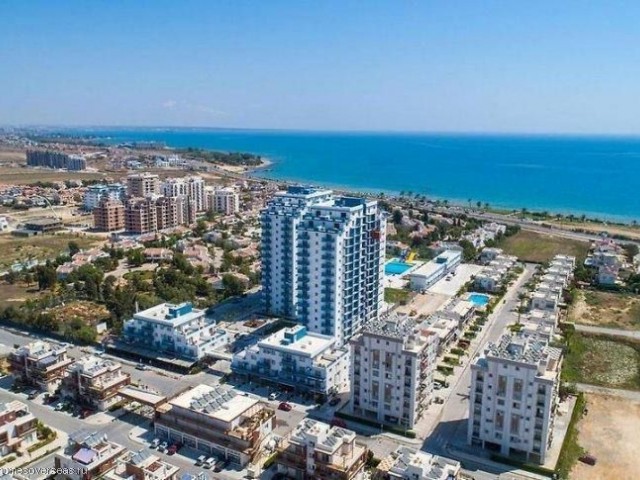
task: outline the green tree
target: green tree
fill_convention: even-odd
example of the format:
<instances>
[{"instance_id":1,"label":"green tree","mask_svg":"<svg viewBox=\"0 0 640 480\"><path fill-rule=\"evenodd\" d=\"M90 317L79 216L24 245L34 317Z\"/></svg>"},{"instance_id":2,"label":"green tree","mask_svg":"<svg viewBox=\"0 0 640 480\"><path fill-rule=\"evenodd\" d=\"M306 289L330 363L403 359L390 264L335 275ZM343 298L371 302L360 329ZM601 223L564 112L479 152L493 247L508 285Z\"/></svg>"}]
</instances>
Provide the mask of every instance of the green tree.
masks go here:
<instances>
[{"instance_id":1,"label":"green tree","mask_svg":"<svg viewBox=\"0 0 640 480\"><path fill-rule=\"evenodd\" d=\"M75 241L69 241L68 244L69 255L72 257L77 253L80 251L80 247L78 243Z\"/></svg>"},{"instance_id":2,"label":"green tree","mask_svg":"<svg viewBox=\"0 0 640 480\"><path fill-rule=\"evenodd\" d=\"M54 287L57 281L57 276L55 267L48 261L44 266L38 266L36 270L36 276L39 290L43 290L48 289Z\"/></svg>"},{"instance_id":3,"label":"green tree","mask_svg":"<svg viewBox=\"0 0 640 480\"><path fill-rule=\"evenodd\" d=\"M395 209L393 212L393 214L392 219L394 224L399 224L401 223L403 218L403 214L401 210L399 209Z\"/></svg>"},{"instance_id":4,"label":"green tree","mask_svg":"<svg viewBox=\"0 0 640 480\"><path fill-rule=\"evenodd\" d=\"M145 258L142 249L134 249L136 250L131 250L127 252L126 257L127 255L127 261L130 266L136 267L140 266L145 263Z\"/></svg>"},{"instance_id":5,"label":"green tree","mask_svg":"<svg viewBox=\"0 0 640 480\"><path fill-rule=\"evenodd\" d=\"M245 287L245 283L241 280L235 276L230 274L224 275L222 280L225 292L225 296L236 296L244 293Z\"/></svg>"},{"instance_id":6,"label":"green tree","mask_svg":"<svg viewBox=\"0 0 640 480\"><path fill-rule=\"evenodd\" d=\"M470 262L474 260L477 254L476 248L474 246L469 240L463 239L459 241L459 245L463 248L463 260L466 262Z\"/></svg>"}]
</instances>

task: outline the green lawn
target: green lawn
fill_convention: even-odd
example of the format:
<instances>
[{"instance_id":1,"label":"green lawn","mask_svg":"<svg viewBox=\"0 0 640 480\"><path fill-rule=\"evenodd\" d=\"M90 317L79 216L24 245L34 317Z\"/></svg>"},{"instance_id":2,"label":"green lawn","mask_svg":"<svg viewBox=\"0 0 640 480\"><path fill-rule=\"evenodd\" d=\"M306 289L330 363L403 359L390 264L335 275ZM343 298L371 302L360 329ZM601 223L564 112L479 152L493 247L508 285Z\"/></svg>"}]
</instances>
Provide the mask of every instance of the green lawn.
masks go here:
<instances>
[{"instance_id":1,"label":"green lawn","mask_svg":"<svg viewBox=\"0 0 640 480\"><path fill-rule=\"evenodd\" d=\"M640 341L602 335L589 335L577 332L569 334L568 346L562 370L562 379L567 382L574 383L586 383L605 387L634 390L640 390Z\"/></svg>"},{"instance_id":2,"label":"green lawn","mask_svg":"<svg viewBox=\"0 0 640 480\"><path fill-rule=\"evenodd\" d=\"M385 288L384 294L384 298L385 302L390 303L400 303L404 305L408 302L409 298L411 292L407 290L402 289L390 288Z\"/></svg>"},{"instance_id":3,"label":"green lawn","mask_svg":"<svg viewBox=\"0 0 640 480\"><path fill-rule=\"evenodd\" d=\"M498 246L504 250L506 254L515 255L522 261L539 262L541 263L550 261L557 254L575 255L579 264L585 259L589 249L589 243L557 236L546 235L530 231L522 230L512 236L503 239Z\"/></svg>"}]
</instances>

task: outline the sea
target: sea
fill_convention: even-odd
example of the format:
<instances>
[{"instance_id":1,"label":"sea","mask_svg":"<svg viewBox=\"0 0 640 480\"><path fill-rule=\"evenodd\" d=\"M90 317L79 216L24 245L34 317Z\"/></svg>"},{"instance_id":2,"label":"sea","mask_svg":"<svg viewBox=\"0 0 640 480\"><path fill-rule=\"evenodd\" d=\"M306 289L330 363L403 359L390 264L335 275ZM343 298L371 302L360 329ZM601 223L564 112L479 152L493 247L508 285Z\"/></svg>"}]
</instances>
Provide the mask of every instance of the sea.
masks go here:
<instances>
[{"instance_id":1,"label":"sea","mask_svg":"<svg viewBox=\"0 0 640 480\"><path fill-rule=\"evenodd\" d=\"M352 190L393 194L409 192L461 204L488 203L490 207L580 215L606 220L625 221L640 221L640 137L589 136L493 135L409 133L352 133L250 130L162 128L95 128L91 129L73 129L75 133L95 136L109 143L144 141L162 142L170 147L195 147L225 151L239 151L260 154L273 162L269 167L255 172L255 176Z\"/></svg>"}]
</instances>

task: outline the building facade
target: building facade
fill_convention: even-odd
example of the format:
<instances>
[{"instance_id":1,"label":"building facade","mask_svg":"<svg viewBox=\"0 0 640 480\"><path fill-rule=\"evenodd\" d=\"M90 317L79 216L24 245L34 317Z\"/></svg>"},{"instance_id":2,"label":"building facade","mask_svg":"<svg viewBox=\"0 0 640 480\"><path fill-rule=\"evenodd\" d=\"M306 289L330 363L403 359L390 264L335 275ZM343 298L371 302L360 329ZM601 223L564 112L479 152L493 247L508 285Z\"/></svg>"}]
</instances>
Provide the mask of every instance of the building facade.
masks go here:
<instances>
[{"instance_id":1,"label":"building facade","mask_svg":"<svg viewBox=\"0 0 640 480\"><path fill-rule=\"evenodd\" d=\"M558 391L561 362L561 349L550 347L546 342L519 334L508 333L503 335L497 344L491 344L471 366L471 383L469 405L468 442L507 456L512 456L532 462L544 464L552 438Z\"/></svg>"},{"instance_id":2,"label":"building facade","mask_svg":"<svg viewBox=\"0 0 640 480\"><path fill-rule=\"evenodd\" d=\"M427 330L419 330L414 320L403 316L390 316L367 324L360 333L350 341L351 355L351 397L349 407L353 415L378 422L410 429L414 426L431 401L438 343L438 335Z\"/></svg>"},{"instance_id":3,"label":"building facade","mask_svg":"<svg viewBox=\"0 0 640 480\"><path fill-rule=\"evenodd\" d=\"M68 367L73 364L73 360L68 356L66 347L60 345L42 341L37 341L13 350L8 357L10 369L15 378L28 385L34 386L45 392L53 393L59 387Z\"/></svg>"},{"instance_id":4,"label":"building facade","mask_svg":"<svg viewBox=\"0 0 640 480\"><path fill-rule=\"evenodd\" d=\"M162 194L166 197L184 197L189 198L194 209L198 212L206 210L205 193L205 183L203 178L199 176L186 176L188 177L166 179L162 185Z\"/></svg>"},{"instance_id":5,"label":"building facade","mask_svg":"<svg viewBox=\"0 0 640 480\"><path fill-rule=\"evenodd\" d=\"M91 211L97 207L101 200L106 197L110 199L122 201L126 198L126 187L121 184L97 184L88 186L84 196L83 204L84 210Z\"/></svg>"},{"instance_id":6,"label":"building facade","mask_svg":"<svg viewBox=\"0 0 640 480\"><path fill-rule=\"evenodd\" d=\"M226 188L211 189L206 192L206 197L207 209L216 212L222 213L225 215L231 215L239 212L240 202L239 194L232 187L224 187Z\"/></svg>"},{"instance_id":7,"label":"building facade","mask_svg":"<svg viewBox=\"0 0 640 480\"><path fill-rule=\"evenodd\" d=\"M156 196L160 194L160 180L158 175L147 173L141 173L127 176L127 194L131 197L143 197Z\"/></svg>"},{"instance_id":8,"label":"building facade","mask_svg":"<svg viewBox=\"0 0 640 480\"><path fill-rule=\"evenodd\" d=\"M307 327L309 331L335 337L339 345L345 342L367 322L378 318L382 308L383 292L382 286L386 233L386 219L375 201L357 198L335 197L331 191L302 187L290 187L287 191L276 194L262 213L262 283L266 309L269 313L294 319Z\"/></svg>"},{"instance_id":9,"label":"building facade","mask_svg":"<svg viewBox=\"0 0 640 480\"><path fill-rule=\"evenodd\" d=\"M0 457L4 457L13 453L25 451L30 446L37 442L37 426L38 420L29 410L26 404L18 401L12 401L7 403L0 403Z\"/></svg>"},{"instance_id":10,"label":"building facade","mask_svg":"<svg viewBox=\"0 0 640 480\"><path fill-rule=\"evenodd\" d=\"M151 198L136 197L127 199L125 203L125 229L128 233L137 234L142 234L154 232L158 230L156 202Z\"/></svg>"},{"instance_id":11,"label":"building facade","mask_svg":"<svg viewBox=\"0 0 640 480\"><path fill-rule=\"evenodd\" d=\"M55 454L54 461L55 468L68 472L63 477L69 480L91 480L100 478L116 467L118 458L124 454L126 449L122 446L114 442L108 440L106 434L92 433L85 431L80 431L71 434L64 450Z\"/></svg>"},{"instance_id":12,"label":"building facade","mask_svg":"<svg viewBox=\"0 0 640 480\"><path fill-rule=\"evenodd\" d=\"M121 400L119 390L130 383L130 375L122 371L121 364L106 359L89 355L78 360L67 369L66 375L63 380L61 392L63 396L71 400L78 405L82 405L102 412Z\"/></svg>"},{"instance_id":13,"label":"building facade","mask_svg":"<svg viewBox=\"0 0 640 480\"><path fill-rule=\"evenodd\" d=\"M321 422L307 418L302 420L286 440L281 445L276 461L278 472L291 479L298 480L324 479L329 480L363 480L365 463L368 451L366 447L356 442L356 435L353 431L338 427L333 427Z\"/></svg>"},{"instance_id":14,"label":"building facade","mask_svg":"<svg viewBox=\"0 0 640 480\"><path fill-rule=\"evenodd\" d=\"M225 331L216 327L215 320L206 317L204 310L194 309L191 303L184 303L177 305L164 303L134 314L133 318L125 322L123 329L123 340L127 343L147 349L174 355L192 361L196 361L228 343L228 336Z\"/></svg>"},{"instance_id":15,"label":"building facade","mask_svg":"<svg viewBox=\"0 0 640 480\"><path fill-rule=\"evenodd\" d=\"M86 161L82 156L76 155L70 155L60 152L45 150L27 150L26 154L27 158L27 165L29 166L50 168L57 169L65 169L71 171L78 171L86 169Z\"/></svg>"},{"instance_id":16,"label":"building facade","mask_svg":"<svg viewBox=\"0 0 640 480\"><path fill-rule=\"evenodd\" d=\"M252 346L234 355L231 368L234 373L247 378L252 381L259 380L288 389L292 389L325 397L328 395L348 390L349 386L349 353L347 348L337 348L335 339L323 335L307 332L307 328L301 325L281 330Z\"/></svg>"},{"instance_id":17,"label":"building facade","mask_svg":"<svg viewBox=\"0 0 640 480\"><path fill-rule=\"evenodd\" d=\"M455 250L447 250L438 255L436 258L426 263L410 273L409 276L411 289L419 291L424 291L449 273L455 270L462 260L462 252Z\"/></svg>"},{"instance_id":18,"label":"building facade","mask_svg":"<svg viewBox=\"0 0 640 480\"><path fill-rule=\"evenodd\" d=\"M157 408L154 424L155 433L158 438L179 442L186 446L220 458L226 459L235 465L243 466L256 459L261 449L270 437L275 425L275 412L258 399L238 394L235 390L222 386L199 385Z\"/></svg>"},{"instance_id":19,"label":"building facade","mask_svg":"<svg viewBox=\"0 0 640 480\"><path fill-rule=\"evenodd\" d=\"M120 200L107 197L104 197L93 210L94 222L94 228L99 231L106 232L118 231L125 228L125 206Z\"/></svg>"}]
</instances>

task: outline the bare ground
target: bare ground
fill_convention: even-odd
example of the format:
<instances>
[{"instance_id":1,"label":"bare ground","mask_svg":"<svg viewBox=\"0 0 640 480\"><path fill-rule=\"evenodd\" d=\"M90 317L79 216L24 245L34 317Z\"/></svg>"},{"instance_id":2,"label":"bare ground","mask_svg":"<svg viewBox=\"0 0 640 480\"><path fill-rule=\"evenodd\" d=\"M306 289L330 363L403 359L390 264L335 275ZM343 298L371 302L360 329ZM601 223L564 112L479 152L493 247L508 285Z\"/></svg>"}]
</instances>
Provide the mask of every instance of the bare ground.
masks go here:
<instances>
[{"instance_id":1,"label":"bare ground","mask_svg":"<svg viewBox=\"0 0 640 480\"><path fill-rule=\"evenodd\" d=\"M595 291L579 291L576 300L570 309L568 319L573 322L581 324L630 330L640 330L640 296L636 295Z\"/></svg>"},{"instance_id":2,"label":"bare ground","mask_svg":"<svg viewBox=\"0 0 640 480\"><path fill-rule=\"evenodd\" d=\"M589 453L597 458L597 463L594 467L578 462L571 472L571 479L580 480L630 480L640 478L640 463L637 452L638 442L637 438L640 431L640 401L634 401L603 395L587 394L587 401L588 414L578 423L579 435L579 444Z\"/></svg>"}]
</instances>

